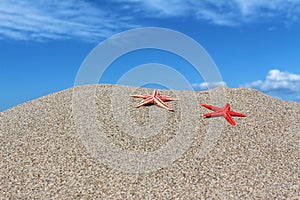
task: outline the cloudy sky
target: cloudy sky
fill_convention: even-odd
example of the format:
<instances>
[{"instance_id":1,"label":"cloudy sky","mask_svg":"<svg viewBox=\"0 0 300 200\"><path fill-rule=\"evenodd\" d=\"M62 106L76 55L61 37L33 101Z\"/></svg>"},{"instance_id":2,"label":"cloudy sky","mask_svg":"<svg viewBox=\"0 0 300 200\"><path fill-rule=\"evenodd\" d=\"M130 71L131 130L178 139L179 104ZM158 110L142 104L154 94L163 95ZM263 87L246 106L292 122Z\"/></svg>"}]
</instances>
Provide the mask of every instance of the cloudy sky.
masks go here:
<instances>
[{"instance_id":1,"label":"cloudy sky","mask_svg":"<svg viewBox=\"0 0 300 200\"><path fill-rule=\"evenodd\" d=\"M240 87L251 87L279 98L294 101L300 101L300 0L254 0L250 1L236 0L140 0L102 0L98 1L80 0L43 0L39 1L27 0L0 0L0 111L29 100L58 91L72 87L77 73L82 63L86 57L97 45L115 34L131 29L145 27L159 27L171 29L182 33L192 38L203 46L218 67L223 80L222 84L235 88ZM155 50L147 50L127 55L129 58L120 59L119 65L128 66L121 69L112 68L103 79L103 83L116 83L122 74L134 66L149 63L159 63L176 68L184 74L196 90L201 90L207 87L203 80L193 74L192 67L173 55ZM210 83L215 86L221 83Z\"/></svg>"}]
</instances>

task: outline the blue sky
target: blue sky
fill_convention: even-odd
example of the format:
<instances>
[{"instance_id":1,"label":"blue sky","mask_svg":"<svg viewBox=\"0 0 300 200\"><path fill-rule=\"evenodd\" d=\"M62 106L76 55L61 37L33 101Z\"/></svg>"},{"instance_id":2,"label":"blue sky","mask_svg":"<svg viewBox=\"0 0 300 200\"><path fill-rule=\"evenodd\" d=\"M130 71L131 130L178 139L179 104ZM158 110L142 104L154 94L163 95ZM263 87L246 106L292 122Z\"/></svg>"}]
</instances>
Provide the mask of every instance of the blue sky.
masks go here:
<instances>
[{"instance_id":1,"label":"blue sky","mask_svg":"<svg viewBox=\"0 0 300 200\"><path fill-rule=\"evenodd\" d=\"M0 6L0 111L21 103L55 92L72 87L81 64L86 57L99 43L117 33L135 28L146 27L157 27L168 28L183 33L195 40L204 47L216 64L226 85L233 88L244 87L252 87L276 97L293 101L300 101L300 0L254 0L250 1L236 0L168 0L104 0L100 1L76 0L43 0L39 1L27 0L1 0ZM146 50L139 52L134 52L116 61L115 65L124 66L122 69L112 66L101 81L107 83L116 83L122 74L134 66L149 63L161 63L175 68L181 66L181 70L187 77L196 90L206 89L201 77L195 76L192 67L179 58L169 53L156 50Z\"/></svg>"}]
</instances>

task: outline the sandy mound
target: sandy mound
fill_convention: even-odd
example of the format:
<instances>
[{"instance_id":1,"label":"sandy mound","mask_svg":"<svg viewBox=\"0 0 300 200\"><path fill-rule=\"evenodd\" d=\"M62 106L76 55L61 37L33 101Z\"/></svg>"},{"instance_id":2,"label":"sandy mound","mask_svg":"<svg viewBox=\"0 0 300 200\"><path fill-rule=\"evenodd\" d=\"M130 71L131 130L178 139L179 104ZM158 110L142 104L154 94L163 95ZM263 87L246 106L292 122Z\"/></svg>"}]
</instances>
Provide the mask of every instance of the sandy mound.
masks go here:
<instances>
[{"instance_id":1,"label":"sandy mound","mask_svg":"<svg viewBox=\"0 0 300 200\"><path fill-rule=\"evenodd\" d=\"M219 88L214 90L203 92L160 90L160 94L180 97L180 102L167 102L175 111L167 111L154 105L135 108L140 99L129 98L130 94L151 93L152 89L144 89L124 86L102 85L91 85L74 88L46 96L15 107L0 113L0 194L2 198L22 199L26 198L61 199L67 198L134 199L198 199L202 198L231 199L297 199L299 191L299 177L300 103L289 102L276 99L250 89L239 89ZM221 102L230 102L232 110L246 114L246 118L234 118L238 125L234 127L222 118L203 119L202 115L211 111L199 106L200 103L213 104L217 106Z\"/></svg>"}]
</instances>

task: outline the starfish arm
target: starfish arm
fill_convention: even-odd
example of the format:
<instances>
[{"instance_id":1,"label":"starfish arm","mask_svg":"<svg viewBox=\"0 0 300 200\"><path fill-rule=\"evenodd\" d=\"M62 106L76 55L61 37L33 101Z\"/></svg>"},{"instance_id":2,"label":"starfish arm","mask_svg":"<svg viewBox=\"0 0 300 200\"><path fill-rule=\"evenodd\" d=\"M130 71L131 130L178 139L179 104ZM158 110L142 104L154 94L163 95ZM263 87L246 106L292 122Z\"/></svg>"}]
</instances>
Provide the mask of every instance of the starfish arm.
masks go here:
<instances>
[{"instance_id":1,"label":"starfish arm","mask_svg":"<svg viewBox=\"0 0 300 200\"><path fill-rule=\"evenodd\" d=\"M168 110L173 111L173 109L171 108L165 103L160 99L158 98L154 98L154 102L159 106Z\"/></svg>"},{"instance_id":2,"label":"starfish arm","mask_svg":"<svg viewBox=\"0 0 300 200\"><path fill-rule=\"evenodd\" d=\"M222 116L225 114L221 111L217 111L215 112L207 113L202 116L209 117L213 117Z\"/></svg>"},{"instance_id":3,"label":"starfish arm","mask_svg":"<svg viewBox=\"0 0 300 200\"><path fill-rule=\"evenodd\" d=\"M221 108L210 105L204 104L199 104L202 106L208 109L216 111L219 110L223 109Z\"/></svg>"},{"instance_id":4,"label":"starfish arm","mask_svg":"<svg viewBox=\"0 0 300 200\"><path fill-rule=\"evenodd\" d=\"M161 96L160 99L165 102L168 101L179 101L179 99L168 96Z\"/></svg>"},{"instance_id":5,"label":"starfish arm","mask_svg":"<svg viewBox=\"0 0 300 200\"><path fill-rule=\"evenodd\" d=\"M231 125L236 126L236 123L232 117L227 113L224 115L224 117Z\"/></svg>"},{"instance_id":6,"label":"starfish arm","mask_svg":"<svg viewBox=\"0 0 300 200\"><path fill-rule=\"evenodd\" d=\"M148 97L148 98L142 101L138 104L137 103L136 108L140 107L144 105L146 105L152 103L153 103L154 98L152 97Z\"/></svg>"},{"instance_id":7,"label":"starfish arm","mask_svg":"<svg viewBox=\"0 0 300 200\"><path fill-rule=\"evenodd\" d=\"M229 112L230 108L230 104L227 103L222 109L227 111L228 110Z\"/></svg>"},{"instance_id":8,"label":"starfish arm","mask_svg":"<svg viewBox=\"0 0 300 200\"><path fill-rule=\"evenodd\" d=\"M244 114L232 111L229 111L229 115L234 116L242 117L246 117L246 115Z\"/></svg>"},{"instance_id":9,"label":"starfish arm","mask_svg":"<svg viewBox=\"0 0 300 200\"><path fill-rule=\"evenodd\" d=\"M131 97L138 98L144 98L144 99L149 97L149 95L141 94L143 95L130 95Z\"/></svg>"}]
</instances>

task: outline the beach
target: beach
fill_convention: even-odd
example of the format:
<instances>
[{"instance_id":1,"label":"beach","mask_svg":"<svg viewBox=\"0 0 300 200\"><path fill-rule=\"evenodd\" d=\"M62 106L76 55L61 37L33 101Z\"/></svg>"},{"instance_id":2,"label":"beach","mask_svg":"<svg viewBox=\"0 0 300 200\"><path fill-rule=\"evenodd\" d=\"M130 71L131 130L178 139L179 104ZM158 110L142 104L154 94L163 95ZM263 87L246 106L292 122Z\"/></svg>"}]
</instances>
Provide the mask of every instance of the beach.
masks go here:
<instances>
[{"instance_id":1,"label":"beach","mask_svg":"<svg viewBox=\"0 0 300 200\"><path fill-rule=\"evenodd\" d=\"M131 98L130 94L151 94L154 89L149 89L115 85L88 85L69 89L48 95L14 107L0 113L0 199L139 199L299 199L300 127L300 103L285 101L274 98L255 90L243 88L235 89L224 87L202 92L166 90L159 90L160 94L177 97L181 100L166 102L175 111L169 111L154 105L134 108L142 99ZM202 115L211 111L199 105L204 103L222 107L225 103L229 103L233 111L244 113L248 117L234 117L237 126L230 125L223 117L206 118Z\"/></svg>"}]
</instances>

